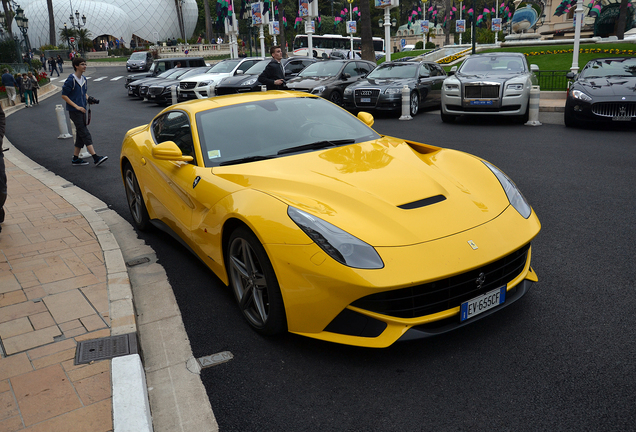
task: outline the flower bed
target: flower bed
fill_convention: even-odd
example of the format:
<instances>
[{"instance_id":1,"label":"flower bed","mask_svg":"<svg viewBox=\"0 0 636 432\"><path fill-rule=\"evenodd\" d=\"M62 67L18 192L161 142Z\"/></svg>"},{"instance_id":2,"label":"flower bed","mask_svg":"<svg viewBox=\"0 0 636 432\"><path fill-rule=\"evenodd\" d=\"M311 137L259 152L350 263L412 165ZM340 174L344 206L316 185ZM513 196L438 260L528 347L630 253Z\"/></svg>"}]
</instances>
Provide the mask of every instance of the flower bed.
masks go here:
<instances>
[{"instance_id":1,"label":"flower bed","mask_svg":"<svg viewBox=\"0 0 636 432\"><path fill-rule=\"evenodd\" d=\"M581 54L604 54L621 55L636 56L636 50L618 49L589 48L584 49L580 49L579 52ZM545 55L554 54L569 54L574 52L573 48L569 49L549 50L542 51L538 51L525 53L526 57L533 56Z\"/></svg>"}]
</instances>

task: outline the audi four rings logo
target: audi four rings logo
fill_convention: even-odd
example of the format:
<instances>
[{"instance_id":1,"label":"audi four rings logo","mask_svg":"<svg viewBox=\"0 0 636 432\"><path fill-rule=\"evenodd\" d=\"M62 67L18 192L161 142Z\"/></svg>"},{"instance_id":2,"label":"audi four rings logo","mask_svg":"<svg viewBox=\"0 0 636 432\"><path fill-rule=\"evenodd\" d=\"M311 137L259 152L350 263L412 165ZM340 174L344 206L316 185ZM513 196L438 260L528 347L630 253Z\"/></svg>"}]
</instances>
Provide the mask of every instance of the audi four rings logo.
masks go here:
<instances>
[{"instance_id":1,"label":"audi four rings logo","mask_svg":"<svg viewBox=\"0 0 636 432\"><path fill-rule=\"evenodd\" d=\"M480 290L481 289L483 284L484 284L486 277L485 278L485 273L481 272L479 275L479 276L475 281L475 282Z\"/></svg>"},{"instance_id":2,"label":"audi four rings logo","mask_svg":"<svg viewBox=\"0 0 636 432\"><path fill-rule=\"evenodd\" d=\"M364 90L360 91L360 93L362 96L369 96L373 93L369 90Z\"/></svg>"}]
</instances>

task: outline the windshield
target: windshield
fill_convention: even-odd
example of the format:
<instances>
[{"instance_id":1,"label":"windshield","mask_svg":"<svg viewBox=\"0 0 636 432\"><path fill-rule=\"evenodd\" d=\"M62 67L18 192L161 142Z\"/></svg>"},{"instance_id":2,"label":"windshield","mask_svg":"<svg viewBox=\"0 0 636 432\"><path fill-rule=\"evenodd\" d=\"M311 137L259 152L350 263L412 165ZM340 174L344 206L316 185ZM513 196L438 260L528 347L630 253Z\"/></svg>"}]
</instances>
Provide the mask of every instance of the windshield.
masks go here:
<instances>
[{"instance_id":1,"label":"windshield","mask_svg":"<svg viewBox=\"0 0 636 432\"><path fill-rule=\"evenodd\" d=\"M174 69L170 69L168 70L163 72L157 75L157 78L167 78L175 72L175 70ZM154 67L154 64L153 65Z\"/></svg>"},{"instance_id":2,"label":"windshield","mask_svg":"<svg viewBox=\"0 0 636 432\"><path fill-rule=\"evenodd\" d=\"M130 56L130 60L145 60L146 58L146 53L140 52L135 52Z\"/></svg>"},{"instance_id":3,"label":"windshield","mask_svg":"<svg viewBox=\"0 0 636 432\"><path fill-rule=\"evenodd\" d=\"M196 120L202 152L206 167L213 167L239 159L257 157L276 157L281 150L327 141L338 143L356 143L379 139L379 135L358 119L335 105L321 98L313 97L293 97L291 98L262 100L213 109L197 113ZM249 119L250 128L244 128L244 120Z\"/></svg>"},{"instance_id":4,"label":"windshield","mask_svg":"<svg viewBox=\"0 0 636 432\"><path fill-rule=\"evenodd\" d=\"M466 74L496 72L513 72L520 73L526 71L525 62L522 58L515 56L496 56L478 55L480 56L468 57L460 67L458 72Z\"/></svg>"},{"instance_id":5,"label":"windshield","mask_svg":"<svg viewBox=\"0 0 636 432\"><path fill-rule=\"evenodd\" d=\"M271 61L272 60L264 60L255 64L243 73L246 75L254 75L259 74L259 75L264 71L266 67Z\"/></svg>"},{"instance_id":6,"label":"windshield","mask_svg":"<svg viewBox=\"0 0 636 432\"><path fill-rule=\"evenodd\" d=\"M400 64L384 64L377 68L372 71L367 77L371 79L404 78L412 78L416 76L418 70L419 64L411 64L404 63Z\"/></svg>"},{"instance_id":7,"label":"windshield","mask_svg":"<svg viewBox=\"0 0 636 432\"><path fill-rule=\"evenodd\" d=\"M218 63L210 69L209 73L228 73L233 71L240 62L242 60L226 60Z\"/></svg>"},{"instance_id":8,"label":"windshield","mask_svg":"<svg viewBox=\"0 0 636 432\"><path fill-rule=\"evenodd\" d=\"M614 77L636 77L636 58L627 58L623 59L599 59L591 61L587 64L581 73L581 77L585 78Z\"/></svg>"},{"instance_id":9,"label":"windshield","mask_svg":"<svg viewBox=\"0 0 636 432\"><path fill-rule=\"evenodd\" d=\"M305 77L329 77L337 75L341 69L344 63L336 61L328 61L326 62L320 62L314 63L306 67L298 76Z\"/></svg>"}]
</instances>

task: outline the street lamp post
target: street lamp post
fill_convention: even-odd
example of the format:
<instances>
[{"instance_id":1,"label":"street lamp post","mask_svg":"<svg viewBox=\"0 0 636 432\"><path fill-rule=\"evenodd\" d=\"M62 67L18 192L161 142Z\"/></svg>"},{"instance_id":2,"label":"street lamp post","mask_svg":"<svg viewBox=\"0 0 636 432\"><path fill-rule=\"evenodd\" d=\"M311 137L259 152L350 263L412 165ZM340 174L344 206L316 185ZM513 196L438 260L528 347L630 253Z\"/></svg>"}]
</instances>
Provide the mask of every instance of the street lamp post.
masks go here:
<instances>
[{"instance_id":1,"label":"street lamp post","mask_svg":"<svg viewBox=\"0 0 636 432\"><path fill-rule=\"evenodd\" d=\"M24 15L24 11L18 4L16 11L15 19L18 27L23 36L27 53L29 53L31 48L28 37L28 19Z\"/></svg>"},{"instance_id":2,"label":"street lamp post","mask_svg":"<svg viewBox=\"0 0 636 432\"><path fill-rule=\"evenodd\" d=\"M83 52L83 38L80 33L81 28L85 26L87 19L85 15L83 13L80 21L80 14L78 10L76 10L75 14L75 18L72 13L69 15L69 19L73 28L77 27L78 32L78 36L81 45L80 52ZM77 23L74 22L77 21Z\"/></svg>"},{"instance_id":3,"label":"street lamp post","mask_svg":"<svg viewBox=\"0 0 636 432\"><path fill-rule=\"evenodd\" d=\"M386 26L385 22L386 16L386 9L385 11L385 18L379 18L378 23L380 28L385 28L385 40L386 38ZM397 21L394 17L390 22L390 27L394 27L397 25ZM385 48L385 55L392 48L389 46ZM388 57L386 61L390 61L390 57ZM389 39L388 39L390 42L390 29L389 32Z\"/></svg>"},{"instance_id":4,"label":"street lamp post","mask_svg":"<svg viewBox=\"0 0 636 432\"><path fill-rule=\"evenodd\" d=\"M581 30L583 18L583 0L577 0L575 12L575 35L573 51L573 62L571 68L571 72L577 74L579 69L578 62L579 55L580 37Z\"/></svg>"}]
</instances>

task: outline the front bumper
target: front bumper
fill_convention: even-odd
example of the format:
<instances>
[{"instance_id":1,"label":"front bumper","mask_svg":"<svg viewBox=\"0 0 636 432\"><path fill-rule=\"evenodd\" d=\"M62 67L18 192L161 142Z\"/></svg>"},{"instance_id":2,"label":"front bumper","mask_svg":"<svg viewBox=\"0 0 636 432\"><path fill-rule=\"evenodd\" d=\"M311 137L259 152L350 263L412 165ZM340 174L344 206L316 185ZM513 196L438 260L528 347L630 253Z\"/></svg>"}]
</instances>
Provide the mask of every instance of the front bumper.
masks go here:
<instances>
[{"instance_id":1,"label":"front bumper","mask_svg":"<svg viewBox=\"0 0 636 432\"><path fill-rule=\"evenodd\" d=\"M307 246L265 245L277 275L285 303L289 332L337 343L370 347L386 347L403 338L421 337L422 333L436 334L449 331L475 321L481 314L460 324L460 306L452 305L439 309L417 309L408 317L367 306L369 300L400 298L400 290L423 289L428 290L431 283L475 271L500 260L528 244L540 230L539 221L533 213L528 220L524 219L511 206L493 221L458 234L421 244L392 248L376 248L386 266L380 270L358 270L339 265L315 245ZM528 249L521 267L500 286L506 285L508 300L493 311L499 310L522 296L530 286L523 281L538 281L531 267L531 249ZM468 246L467 240L473 240L480 247L475 251ZM415 327L411 335L403 336ZM432 330L427 327L439 327Z\"/></svg>"},{"instance_id":2,"label":"front bumper","mask_svg":"<svg viewBox=\"0 0 636 432\"><path fill-rule=\"evenodd\" d=\"M636 101L619 101L608 98L601 100L595 100L592 102L583 101L572 97L568 97L565 108L566 114L575 120L581 123L588 122L603 123L632 124L636 123Z\"/></svg>"},{"instance_id":3,"label":"front bumper","mask_svg":"<svg viewBox=\"0 0 636 432\"><path fill-rule=\"evenodd\" d=\"M452 91L442 90L441 109L444 114L457 115L492 115L515 116L525 115L528 108L529 96L529 88L519 93L500 93L498 97L482 98L467 98L461 94L465 90L463 89Z\"/></svg>"}]
</instances>

